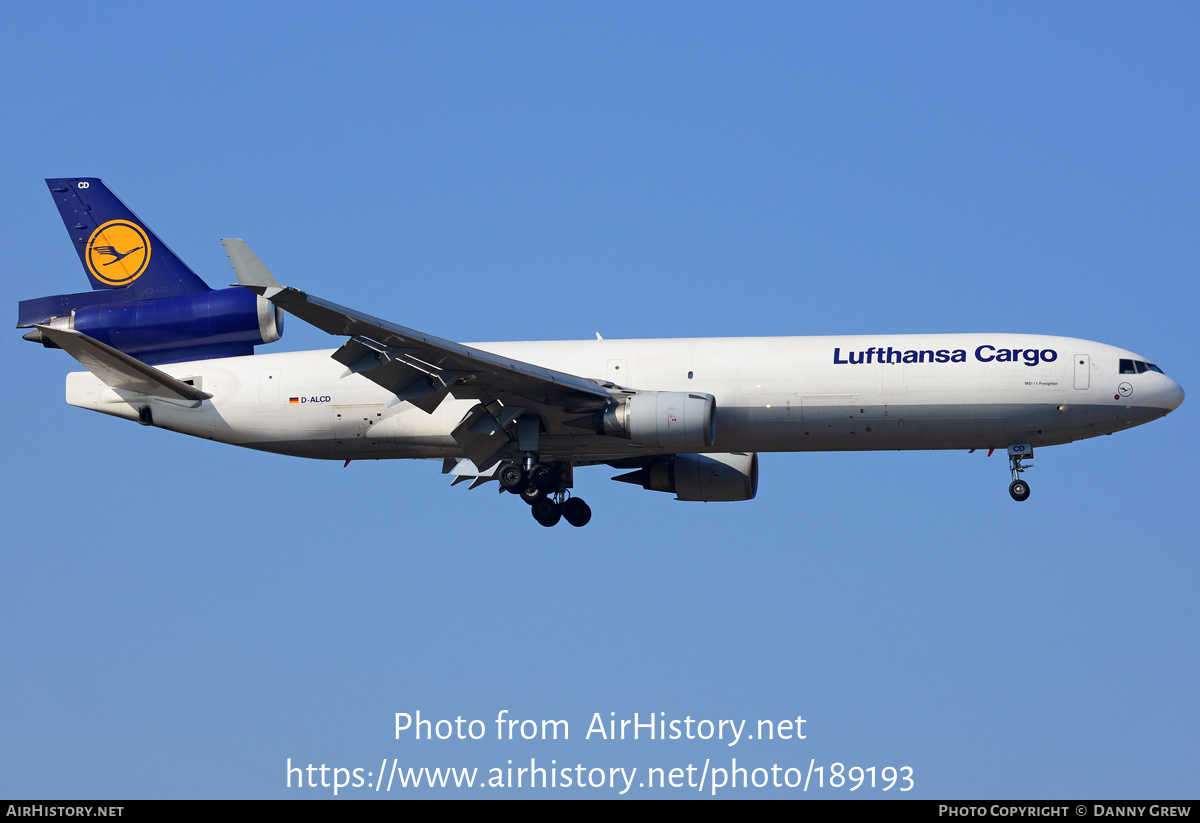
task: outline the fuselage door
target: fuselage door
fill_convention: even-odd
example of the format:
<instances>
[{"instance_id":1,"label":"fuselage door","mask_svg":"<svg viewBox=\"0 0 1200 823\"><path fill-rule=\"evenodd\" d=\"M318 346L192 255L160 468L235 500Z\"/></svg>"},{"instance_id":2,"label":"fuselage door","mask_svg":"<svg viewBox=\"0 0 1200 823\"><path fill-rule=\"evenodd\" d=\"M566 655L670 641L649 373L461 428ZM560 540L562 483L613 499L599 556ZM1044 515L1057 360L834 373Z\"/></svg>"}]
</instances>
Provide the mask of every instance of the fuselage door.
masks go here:
<instances>
[{"instance_id":1,"label":"fuselage door","mask_svg":"<svg viewBox=\"0 0 1200 823\"><path fill-rule=\"evenodd\" d=\"M279 403L281 380L281 369L269 369L261 371L260 382L260 389L259 404L266 406L273 406Z\"/></svg>"},{"instance_id":2,"label":"fuselage door","mask_svg":"<svg viewBox=\"0 0 1200 823\"><path fill-rule=\"evenodd\" d=\"M381 445L377 440L368 436L369 429L382 418L383 404L356 404L333 406L335 415L334 424L335 452L354 453L371 451Z\"/></svg>"},{"instance_id":3,"label":"fuselage door","mask_svg":"<svg viewBox=\"0 0 1200 823\"><path fill-rule=\"evenodd\" d=\"M607 360L606 379L610 382L619 385L628 386L629 382L627 361L623 359L619 360Z\"/></svg>"},{"instance_id":4,"label":"fuselage door","mask_svg":"<svg viewBox=\"0 0 1200 823\"><path fill-rule=\"evenodd\" d=\"M1074 389L1087 390L1090 384L1090 373L1091 369L1090 356L1086 354L1074 354Z\"/></svg>"}]
</instances>

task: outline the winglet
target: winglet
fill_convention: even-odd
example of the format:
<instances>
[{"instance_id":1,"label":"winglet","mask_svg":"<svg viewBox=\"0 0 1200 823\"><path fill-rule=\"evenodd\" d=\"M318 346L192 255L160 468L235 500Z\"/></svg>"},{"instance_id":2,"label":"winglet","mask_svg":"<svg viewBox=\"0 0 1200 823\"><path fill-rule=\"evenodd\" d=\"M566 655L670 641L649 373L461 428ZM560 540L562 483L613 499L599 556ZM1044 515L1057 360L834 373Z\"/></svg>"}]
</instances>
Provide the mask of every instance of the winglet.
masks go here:
<instances>
[{"instance_id":1,"label":"winglet","mask_svg":"<svg viewBox=\"0 0 1200 823\"><path fill-rule=\"evenodd\" d=\"M213 395L198 389L78 331L39 325L37 329L57 346L67 352L111 388L189 403L194 407Z\"/></svg>"},{"instance_id":2,"label":"winglet","mask_svg":"<svg viewBox=\"0 0 1200 823\"><path fill-rule=\"evenodd\" d=\"M243 240L229 238L221 241L233 267L239 285L247 287L261 294L270 289L282 289L281 284L276 280Z\"/></svg>"}]
</instances>

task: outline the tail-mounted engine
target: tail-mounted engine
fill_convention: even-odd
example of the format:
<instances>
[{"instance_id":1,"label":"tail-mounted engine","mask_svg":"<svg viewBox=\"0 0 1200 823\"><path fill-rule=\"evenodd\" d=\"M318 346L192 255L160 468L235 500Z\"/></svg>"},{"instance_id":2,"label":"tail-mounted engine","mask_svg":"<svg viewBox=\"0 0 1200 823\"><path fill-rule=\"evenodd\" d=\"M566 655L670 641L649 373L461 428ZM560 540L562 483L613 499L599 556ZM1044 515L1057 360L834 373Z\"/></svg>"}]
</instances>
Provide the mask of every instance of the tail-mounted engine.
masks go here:
<instances>
[{"instance_id":1,"label":"tail-mounted engine","mask_svg":"<svg viewBox=\"0 0 1200 823\"><path fill-rule=\"evenodd\" d=\"M145 300L120 300L121 294L114 291L55 296L21 302L19 327L46 325L76 330L146 362L155 364L193 359L253 354L253 346L280 340L283 327L282 311L265 299L240 287L173 297ZM36 329L24 338L49 346L53 345Z\"/></svg>"}]
</instances>

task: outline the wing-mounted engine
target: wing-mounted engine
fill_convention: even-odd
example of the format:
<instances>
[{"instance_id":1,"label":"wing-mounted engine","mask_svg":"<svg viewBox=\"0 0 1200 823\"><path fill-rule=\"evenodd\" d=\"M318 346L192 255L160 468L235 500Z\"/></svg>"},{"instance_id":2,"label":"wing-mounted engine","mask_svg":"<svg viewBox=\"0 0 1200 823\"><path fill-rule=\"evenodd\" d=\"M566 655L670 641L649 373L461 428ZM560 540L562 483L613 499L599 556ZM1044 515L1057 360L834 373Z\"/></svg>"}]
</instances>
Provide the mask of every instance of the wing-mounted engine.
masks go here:
<instances>
[{"instance_id":1,"label":"wing-mounted engine","mask_svg":"<svg viewBox=\"0 0 1200 823\"><path fill-rule=\"evenodd\" d=\"M677 500L708 502L751 500L756 496L758 481L758 458L756 453L715 453L711 454L678 454L657 460L642 468L613 478L618 481L640 485L645 489L674 493Z\"/></svg>"},{"instance_id":2,"label":"wing-mounted engine","mask_svg":"<svg viewBox=\"0 0 1200 823\"><path fill-rule=\"evenodd\" d=\"M712 446L716 438L716 403L713 395L690 392L640 392L618 398L603 411L567 422L571 426L590 429L600 434L625 438L640 446L676 451L700 449Z\"/></svg>"}]
</instances>

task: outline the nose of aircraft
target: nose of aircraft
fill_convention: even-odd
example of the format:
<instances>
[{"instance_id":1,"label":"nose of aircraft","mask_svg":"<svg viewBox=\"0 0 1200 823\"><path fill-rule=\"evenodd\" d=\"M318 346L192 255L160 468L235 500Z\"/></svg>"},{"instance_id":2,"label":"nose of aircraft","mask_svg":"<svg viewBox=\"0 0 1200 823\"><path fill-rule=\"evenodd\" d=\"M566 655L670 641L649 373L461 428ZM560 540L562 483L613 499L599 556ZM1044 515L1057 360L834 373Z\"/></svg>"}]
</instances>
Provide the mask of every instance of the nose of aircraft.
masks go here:
<instances>
[{"instance_id":1,"label":"nose of aircraft","mask_svg":"<svg viewBox=\"0 0 1200 823\"><path fill-rule=\"evenodd\" d=\"M1185 395L1183 389L1175 380L1171 379L1168 386L1164 390L1161 396L1161 400L1163 407L1172 412L1182 404Z\"/></svg>"}]
</instances>

